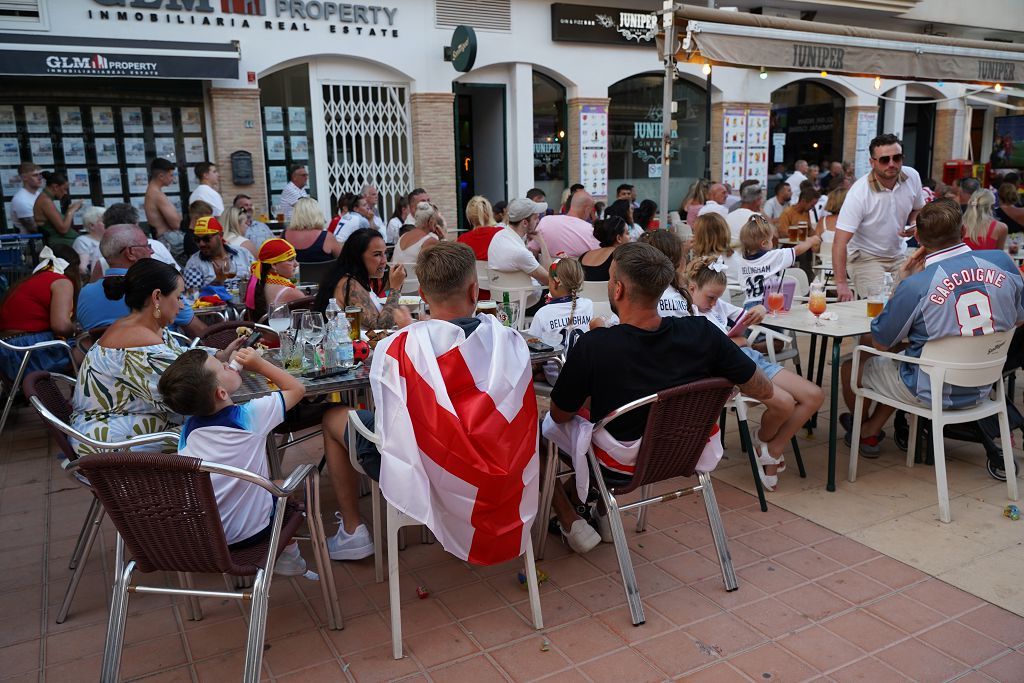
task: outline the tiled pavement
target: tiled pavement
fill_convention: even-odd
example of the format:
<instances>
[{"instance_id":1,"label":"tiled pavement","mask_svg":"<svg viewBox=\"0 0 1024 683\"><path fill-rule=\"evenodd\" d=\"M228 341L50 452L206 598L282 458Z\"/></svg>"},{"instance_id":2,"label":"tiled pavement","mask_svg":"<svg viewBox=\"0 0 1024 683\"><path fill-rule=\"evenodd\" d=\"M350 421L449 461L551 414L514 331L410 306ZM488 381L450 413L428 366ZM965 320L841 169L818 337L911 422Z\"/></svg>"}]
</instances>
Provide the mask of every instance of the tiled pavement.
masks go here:
<instances>
[{"instance_id":1,"label":"tiled pavement","mask_svg":"<svg viewBox=\"0 0 1024 683\"><path fill-rule=\"evenodd\" d=\"M390 656L386 584L374 583L372 561L333 564L346 622L344 631L325 630L318 586L303 579L277 579L273 585L264 664L266 680L336 681L397 679L451 681L602 680L787 681L815 680L910 681L1024 681L1024 619L776 506L761 514L751 496L721 481L716 487L741 585L735 593L724 592L700 499L689 497L651 509L647 533L628 532L648 619L640 628L631 626L611 546L603 546L584 557L573 555L552 537L542 568L551 576L542 588L545 629L538 634L529 626L526 593L516 582L516 564L481 569L456 561L435 545L412 543L401 554L405 658L395 662ZM0 445L0 624L0 680L97 681L111 577L113 534L108 524L94 552L68 620L60 626L53 621L69 575L67 561L89 501L56 467L40 425L25 411ZM237 681L241 672L245 622L241 608L233 601L203 600L204 620L189 622L183 605L157 596L132 596L121 676L132 681ZM320 455L311 448L288 459L313 461ZM416 586L428 588L429 598L417 599Z\"/></svg>"}]
</instances>

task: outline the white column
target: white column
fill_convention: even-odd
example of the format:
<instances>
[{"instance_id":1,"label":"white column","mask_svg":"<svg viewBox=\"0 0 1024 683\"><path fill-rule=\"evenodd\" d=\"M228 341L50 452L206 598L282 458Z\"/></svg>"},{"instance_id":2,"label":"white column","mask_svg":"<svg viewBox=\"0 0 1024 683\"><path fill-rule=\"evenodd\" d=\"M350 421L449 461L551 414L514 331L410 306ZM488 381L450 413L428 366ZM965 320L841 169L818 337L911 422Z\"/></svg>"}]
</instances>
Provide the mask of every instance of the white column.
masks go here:
<instances>
[{"instance_id":1,"label":"white column","mask_svg":"<svg viewBox=\"0 0 1024 683\"><path fill-rule=\"evenodd\" d=\"M901 85L889 91L886 96L900 101L884 100L885 108L883 126L883 133L893 133L902 139L903 135L905 108L904 100L906 100L907 92L906 85Z\"/></svg>"},{"instance_id":2,"label":"white column","mask_svg":"<svg viewBox=\"0 0 1024 683\"><path fill-rule=\"evenodd\" d=\"M329 222L331 215L330 197L331 197L327 155L327 143L322 86L320 79L319 64L318 60L312 59L308 64L310 103L313 146L312 151L316 177L316 188L306 188L308 192L316 198Z\"/></svg>"},{"instance_id":3,"label":"white column","mask_svg":"<svg viewBox=\"0 0 1024 683\"><path fill-rule=\"evenodd\" d=\"M532 64L516 63L511 65L510 81L511 85L508 101L509 110L508 131L508 200L521 197L534 185L533 150L533 73Z\"/></svg>"}]
</instances>

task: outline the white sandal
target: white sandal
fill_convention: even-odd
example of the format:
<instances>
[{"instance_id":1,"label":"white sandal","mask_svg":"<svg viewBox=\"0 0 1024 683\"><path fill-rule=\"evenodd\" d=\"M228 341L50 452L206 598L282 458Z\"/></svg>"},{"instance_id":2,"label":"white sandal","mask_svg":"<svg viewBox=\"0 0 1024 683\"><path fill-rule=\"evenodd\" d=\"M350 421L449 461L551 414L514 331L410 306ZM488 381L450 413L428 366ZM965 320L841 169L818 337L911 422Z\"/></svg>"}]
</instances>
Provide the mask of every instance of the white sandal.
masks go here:
<instances>
[{"instance_id":1,"label":"white sandal","mask_svg":"<svg viewBox=\"0 0 1024 683\"><path fill-rule=\"evenodd\" d=\"M773 462L764 462L769 465L774 464L779 465L776 474L780 474L786 471L786 462L784 454ZM756 435L751 434L751 438L753 441L755 450L758 454L765 452L766 444L760 441Z\"/></svg>"},{"instance_id":2,"label":"white sandal","mask_svg":"<svg viewBox=\"0 0 1024 683\"><path fill-rule=\"evenodd\" d=\"M756 456L756 460L758 467L758 473L763 487L766 491L773 492L778 484L778 473L781 469L777 470L777 474L769 475L765 473L764 466L769 465L778 465L782 462L781 458L777 459L772 457L769 453L766 444L760 443L760 453Z\"/></svg>"}]
</instances>

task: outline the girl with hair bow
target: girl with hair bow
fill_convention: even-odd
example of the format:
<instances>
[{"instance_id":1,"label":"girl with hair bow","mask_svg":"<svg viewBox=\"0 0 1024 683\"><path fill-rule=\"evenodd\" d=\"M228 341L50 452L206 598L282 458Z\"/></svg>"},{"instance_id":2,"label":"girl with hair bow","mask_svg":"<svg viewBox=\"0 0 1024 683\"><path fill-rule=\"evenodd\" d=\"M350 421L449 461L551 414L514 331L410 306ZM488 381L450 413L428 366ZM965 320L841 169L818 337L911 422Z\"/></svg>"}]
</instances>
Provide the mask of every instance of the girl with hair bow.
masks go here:
<instances>
[{"instance_id":1,"label":"girl with hair bow","mask_svg":"<svg viewBox=\"0 0 1024 683\"><path fill-rule=\"evenodd\" d=\"M264 242L259 249L258 258L250 267L252 276L249 280L245 298L245 302L252 320L258 320L276 306L302 298L303 294L297 289L291 279L297 271L296 250L288 241L280 238L273 238Z\"/></svg>"}]
</instances>

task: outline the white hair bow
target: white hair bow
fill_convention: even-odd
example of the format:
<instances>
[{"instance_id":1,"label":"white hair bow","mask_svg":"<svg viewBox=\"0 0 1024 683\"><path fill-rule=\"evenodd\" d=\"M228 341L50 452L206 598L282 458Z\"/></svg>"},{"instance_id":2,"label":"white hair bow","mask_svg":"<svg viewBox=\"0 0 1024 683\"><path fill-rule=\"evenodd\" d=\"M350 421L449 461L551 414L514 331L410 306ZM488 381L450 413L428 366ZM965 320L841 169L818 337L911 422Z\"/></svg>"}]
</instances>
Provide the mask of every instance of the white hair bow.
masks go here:
<instances>
[{"instance_id":1,"label":"white hair bow","mask_svg":"<svg viewBox=\"0 0 1024 683\"><path fill-rule=\"evenodd\" d=\"M723 259L720 257L713 262L708 265L708 268L714 271L719 273L727 271L727 266Z\"/></svg>"},{"instance_id":2,"label":"white hair bow","mask_svg":"<svg viewBox=\"0 0 1024 683\"><path fill-rule=\"evenodd\" d=\"M46 246L41 251L39 256L40 260L39 264L32 271L34 274L42 270L48 269L58 274L63 275L70 264L66 260L56 256L50 247Z\"/></svg>"}]
</instances>

